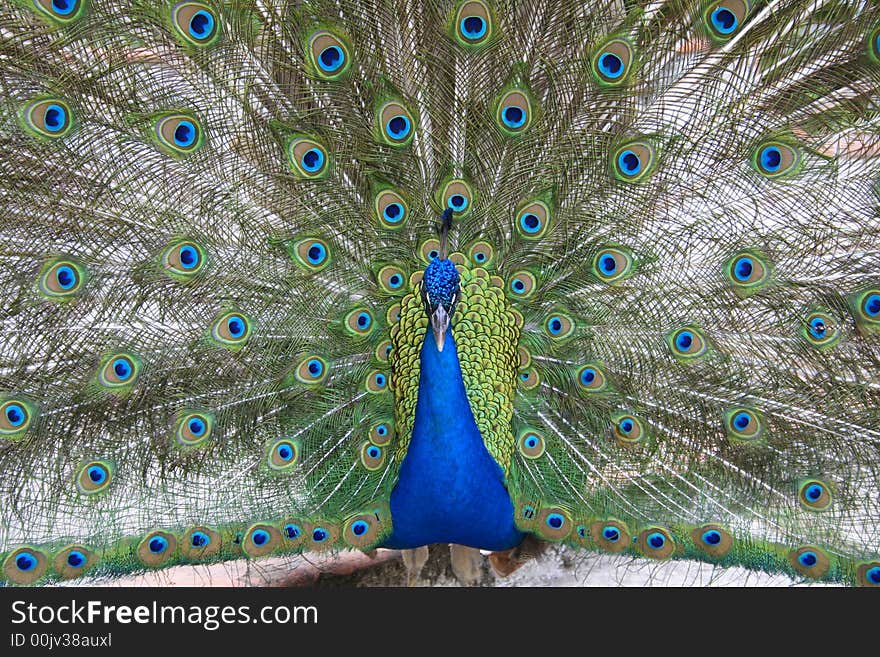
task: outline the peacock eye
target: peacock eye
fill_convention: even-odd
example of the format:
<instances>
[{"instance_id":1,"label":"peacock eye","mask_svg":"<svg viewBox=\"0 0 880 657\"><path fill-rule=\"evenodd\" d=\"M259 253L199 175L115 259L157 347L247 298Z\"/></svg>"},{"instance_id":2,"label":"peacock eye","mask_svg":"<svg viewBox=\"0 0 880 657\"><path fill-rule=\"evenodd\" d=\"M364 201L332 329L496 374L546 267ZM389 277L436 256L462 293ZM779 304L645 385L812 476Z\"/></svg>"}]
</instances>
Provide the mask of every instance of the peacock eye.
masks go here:
<instances>
[{"instance_id":1,"label":"peacock eye","mask_svg":"<svg viewBox=\"0 0 880 657\"><path fill-rule=\"evenodd\" d=\"M0 438L16 438L24 434L30 426L33 420L33 407L27 402L22 399L13 398L0 402Z\"/></svg>"},{"instance_id":2,"label":"peacock eye","mask_svg":"<svg viewBox=\"0 0 880 657\"><path fill-rule=\"evenodd\" d=\"M65 136L70 130L72 126L72 113L67 103L59 98L34 101L25 106L23 113L26 125L38 136L55 139Z\"/></svg>"},{"instance_id":3,"label":"peacock eye","mask_svg":"<svg viewBox=\"0 0 880 657\"><path fill-rule=\"evenodd\" d=\"M513 90L506 93L498 103L496 114L496 121L499 127L504 134L511 136L524 132L531 125L532 115L532 104L528 96L524 91Z\"/></svg>"},{"instance_id":4,"label":"peacock eye","mask_svg":"<svg viewBox=\"0 0 880 657\"><path fill-rule=\"evenodd\" d=\"M112 471L109 463L101 461L95 461L87 463L81 467L76 477L76 484L79 492L85 495L90 495L95 494L104 490L110 485L112 477Z\"/></svg>"},{"instance_id":5,"label":"peacock eye","mask_svg":"<svg viewBox=\"0 0 880 657\"><path fill-rule=\"evenodd\" d=\"M528 240L534 240L542 238L546 233L548 229L551 216L551 211L549 206L542 201L531 201L522 206L516 213L515 227L520 236Z\"/></svg>"},{"instance_id":6,"label":"peacock eye","mask_svg":"<svg viewBox=\"0 0 880 657\"><path fill-rule=\"evenodd\" d=\"M187 115L172 114L163 116L156 124L155 132L160 144L172 155L183 155L193 152L203 144L201 125L195 118Z\"/></svg>"},{"instance_id":7,"label":"peacock eye","mask_svg":"<svg viewBox=\"0 0 880 657\"><path fill-rule=\"evenodd\" d=\"M796 171L799 166L801 158L799 151L792 146L781 142L770 141L758 146L752 158L753 167L760 173L768 178L779 178Z\"/></svg>"},{"instance_id":8,"label":"peacock eye","mask_svg":"<svg viewBox=\"0 0 880 657\"><path fill-rule=\"evenodd\" d=\"M327 151L323 145L311 138L303 136L290 138L287 147L288 161L294 174L299 178L312 180L322 178L329 172Z\"/></svg>"},{"instance_id":9,"label":"peacock eye","mask_svg":"<svg viewBox=\"0 0 880 657\"><path fill-rule=\"evenodd\" d=\"M532 430L525 430L520 435L518 445L520 453L527 459L538 459L545 453L545 438L539 433Z\"/></svg>"},{"instance_id":10,"label":"peacock eye","mask_svg":"<svg viewBox=\"0 0 880 657\"><path fill-rule=\"evenodd\" d=\"M180 2L175 5L172 12L173 25L178 34L188 44L196 46L204 46L212 43L219 34L217 17L212 9L205 4L194 2Z\"/></svg>"},{"instance_id":11,"label":"peacock eye","mask_svg":"<svg viewBox=\"0 0 880 657\"><path fill-rule=\"evenodd\" d=\"M108 389L115 389L124 388L133 384L138 377L140 367L139 362L133 355L127 354L115 354L106 359L99 371L98 381L101 386Z\"/></svg>"},{"instance_id":12,"label":"peacock eye","mask_svg":"<svg viewBox=\"0 0 880 657\"><path fill-rule=\"evenodd\" d=\"M561 313L549 315L544 323L544 330L552 339L559 340L570 336L574 330L574 323L571 317Z\"/></svg>"},{"instance_id":13,"label":"peacock eye","mask_svg":"<svg viewBox=\"0 0 880 657\"><path fill-rule=\"evenodd\" d=\"M483 267L491 264L494 257L494 249L491 244L485 241L480 241L473 244L469 250L468 256L471 261L477 265Z\"/></svg>"},{"instance_id":14,"label":"peacock eye","mask_svg":"<svg viewBox=\"0 0 880 657\"><path fill-rule=\"evenodd\" d=\"M389 189L385 189L377 194L374 201L376 213L382 226L389 229L396 229L401 227L404 223L407 217L407 207L406 203L401 195L395 191Z\"/></svg>"},{"instance_id":15,"label":"peacock eye","mask_svg":"<svg viewBox=\"0 0 880 657\"><path fill-rule=\"evenodd\" d=\"M289 251L298 265L308 272L316 272L325 268L330 262L330 251L328 245L321 239L302 239L295 243Z\"/></svg>"},{"instance_id":16,"label":"peacock eye","mask_svg":"<svg viewBox=\"0 0 880 657\"><path fill-rule=\"evenodd\" d=\"M600 250L593 259L592 268L595 275L604 283L613 284L628 277L632 273L633 265L633 257L630 251L624 247L613 247L609 246Z\"/></svg>"},{"instance_id":17,"label":"peacock eye","mask_svg":"<svg viewBox=\"0 0 880 657\"><path fill-rule=\"evenodd\" d=\"M732 38L741 27L748 15L749 9L749 0L718 0L708 5L703 14L704 20L711 36L718 41L726 41Z\"/></svg>"},{"instance_id":18,"label":"peacock eye","mask_svg":"<svg viewBox=\"0 0 880 657\"><path fill-rule=\"evenodd\" d=\"M237 349L246 343L252 334L253 326L251 320L241 313L233 312L229 312L220 316L214 323L211 330L211 335L216 342L230 349Z\"/></svg>"},{"instance_id":19,"label":"peacock eye","mask_svg":"<svg viewBox=\"0 0 880 657\"><path fill-rule=\"evenodd\" d=\"M410 143L414 134L413 127L414 120L408 109L398 102L389 102L379 109L378 116L378 121L381 132L382 142L392 146L402 146Z\"/></svg>"},{"instance_id":20,"label":"peacock eye","mask_svg":"<svg viewBox=\"0 0 880 657\"><path fill-rule=\"evenodd\" d=\"M33 0L32 4L47 16L61 23L68 23L79 17L84 6L84 0Z\"/></svg>"},{"instance_id":21,"label":"peacock eye","mask_svg":"<svg viewBox=\"0 0 880 657\"><path fill-rule=\"evenodd\" d=\"M818 480L808 480L801 484L799 490L799 500L804 507L812 511L824 511L828 509L833 501L830 489L826 483Z\"/></svg>"},{"instance_id":22,"label":"peacock eye","mask_svg":"<svg viewBox=\"0 0 880 657\"><path fill-rule=\"evenodd\" d=\"M297 464L299 459L300 447L298 442L285 438L273 442L268 445L267 452L267 461L270 468L277 472L290 472Z\"/></svg>"},{"instance_id":23,"label":"peacock eye","mask_svg":"<svg viewBox=\"0 0 880 657\"><path fill-rule=\"evenodd\" d=\"M629 42L623 39L614 39L600 47L591 62L591 68L594 75L603 86L614 86L622 84L626 79L632 68L633 56L633 47Z\"/></svg>"},{"instance_id":24,"label":"peacock eye","mask_svg":"<svg viewBox=\"0 0 880 657\"><path fill-rule=\"evenodd\" d=\"M615 177L619 180L627 182L636 182L642 180L652 172L655 162L655 151L651 145L643 141L635 141L620 147L616 152L612 161Z\"/></svg>"},{"instance_id":25,"label":"peacock eye","mask_svg":"<svg viewBox=\"0 0 880 657\"><path fill-rule=\"evenodd\" d=\"M473 195L470 186L464 181L459 179L455 179L450 181L445 185L441 196L443 207L452 209L456 218L462 218L471 212Z\"/></svg>"},{"instance_id":26,"label":"peacock eye","mask_svg":"<svg viewBox=\"0 0 880 657\"><path fill-rule=\"evenodd\" d=\"M764 429L761 417L753 410L746 408L733 408L726 413L727 423L726 427L729 438L739 441L755 441L760 437Z\"/></svg>"},{"instance_id":27,"label":"peacock eye","mask_svg":"<svg viewBox=\"0 0 880 657\"><path fill-rule=\"evenodd\" d=\"M604 390L607 386L607 381L604 372L596 365L585 365L577 372L577 381L581 390L592 393Z\"/></svg>"},{"instance_id":28,"label":"peacock eye","mask_svg":"<svg viewBox=\"0 0 880 657\"><path fill-rule=\"evenodd\" d=\"M366 442L362 444L360 451L360 461L364 468L370 471L374 471L381 468L385 460L385 450L381 447L370 442Z\"/></svg>"},{"instance_id":29,"label":"peacock eye","mask_svg":"<svg viewBox=\"0 0 880 657\"><path fill-rule=\"evenodd\" d=\"M626 447L630 447L638 444L644 442L646 435L645 427L639 418L630 414L624 414L613 418L613 423L612 427L613 433L619 444Z\"/></svg>"},{"instance_id":30,"label":"peacock eye","mask_svg":"<svg viewBox=\"0 0 880 657\"><path fill-rule=\"evenodd\" d=\"M705 355L708 351L708 342L705 338L700 330L693 326L689 326L674 331L667 336L667 341L671 348L674 356L683 361L696 359Z\"/></svg>"},{"instance_id":31,"label":"peacock eye","mask_svg":"<svg viewBox=\"0 0 880 657\"><path fill-rule=\"evenodd\" d=\"M350 64L349 47L342 37L325 30L314 33L309 40L309 52L315 74L319 77L331 80L338 79L349 70Z\"/></svg>"},{"instance_id":32,"label":"peacock eye","mask_svg":"<svg viewBox=\"0 0 880 657\"><path fill-rule=\"evenodd\" d=\"M380 269L377 275L377 281L382 291L387 294L397 295L405 290L406 275L402 268L393 265L386 265Z\"/></svg>"},{"instance_id":33,"label":"peacock eye","mask_svg":"<svg viewBox=\"0 0 880 657\"><path fill-rule=\"evenodd\" d=\"M460 44L466 47L479 46L488 42L492 34L492 23L491 14L487 5L480 0L463 3L457 14L455 22L456 36Z\"/></svg>"},{"instance_id":34,"label":"peacock eye","mask_svg":"<svg viewBox=\"0 0 880 657\"><path fill-rule=\"evenodd\" d=\"M366 387L369 392L376 393L383 392L387 387L388 382L387 377L383 372L377 371L372 371L367 376L366 383Z\"/></svg>"}]
</instances>

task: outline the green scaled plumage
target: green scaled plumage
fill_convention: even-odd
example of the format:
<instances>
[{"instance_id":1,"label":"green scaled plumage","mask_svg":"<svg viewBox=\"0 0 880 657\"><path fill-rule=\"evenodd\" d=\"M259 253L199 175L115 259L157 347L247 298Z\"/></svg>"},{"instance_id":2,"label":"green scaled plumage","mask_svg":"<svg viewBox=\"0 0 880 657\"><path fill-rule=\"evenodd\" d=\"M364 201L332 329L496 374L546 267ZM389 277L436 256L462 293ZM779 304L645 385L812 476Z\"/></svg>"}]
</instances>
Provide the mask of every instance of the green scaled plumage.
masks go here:
<instances>
[{"instance_id":1,"label":"green scaled plumage","mask_svg":"<svg viewBox=\"0 0 880 657\"><path fill-rule=\"evenodd\" d=\"M395 531L391 496L412 438L419 389L420 349L430 326L421 295L425 265L442 255L437 216L452 209L447 253L461 275L461 297L451 321L468 402L488 453L500 465L518 529L574 549L666 561L689 559L866 587L880 584L880 254L880 113L880 8L868 3L779 0L671 0L639 3L452 0L129 2L16 0L0 7L0 134L5 152L0 167L0 328L0 581L24 585L290 552L376 548Z\"/></svg>"}]
</instances>

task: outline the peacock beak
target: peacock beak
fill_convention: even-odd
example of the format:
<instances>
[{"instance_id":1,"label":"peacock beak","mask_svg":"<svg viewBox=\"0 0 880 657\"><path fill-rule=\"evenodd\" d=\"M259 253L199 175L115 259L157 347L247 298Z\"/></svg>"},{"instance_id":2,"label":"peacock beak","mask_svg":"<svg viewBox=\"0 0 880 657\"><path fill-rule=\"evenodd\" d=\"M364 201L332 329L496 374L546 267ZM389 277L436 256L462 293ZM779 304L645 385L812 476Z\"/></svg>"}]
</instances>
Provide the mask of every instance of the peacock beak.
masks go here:
<instances>
[{"instance_id":1,"label":"peacock beak","mask_svg":"<svg viewBox=\"0 0 880 657\"><path fill-rule=\"evenodd\" d=\"M450 321L450 317L443 305L438 305L431 316L431 325L437 347L439 352L443 351L445 341L445 337Z\"/></svg>"}]
</instances>

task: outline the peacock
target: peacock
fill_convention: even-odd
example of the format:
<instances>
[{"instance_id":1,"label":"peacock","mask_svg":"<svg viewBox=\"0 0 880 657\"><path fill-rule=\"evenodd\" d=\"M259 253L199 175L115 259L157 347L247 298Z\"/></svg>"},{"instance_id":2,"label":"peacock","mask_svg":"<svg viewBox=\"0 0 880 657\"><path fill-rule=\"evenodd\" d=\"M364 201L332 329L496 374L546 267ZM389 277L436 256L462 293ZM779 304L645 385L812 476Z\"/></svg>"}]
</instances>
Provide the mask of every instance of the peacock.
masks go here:
<instances>
[{"instance_id":1,"label":"peacock","mask_svg":"<svg viewBox=\"0 0 880 657\"><path fill-rule=\"evenodd\" d=\"M8 585L34 585L289 553L396 548L411 556L432 543L506 556L514 566L547 543L642 560L694 560L817 581L880 587L880 6L868 0L204 0L5 0L0 8L0 579Z\"/></svg>"}]
</instances>

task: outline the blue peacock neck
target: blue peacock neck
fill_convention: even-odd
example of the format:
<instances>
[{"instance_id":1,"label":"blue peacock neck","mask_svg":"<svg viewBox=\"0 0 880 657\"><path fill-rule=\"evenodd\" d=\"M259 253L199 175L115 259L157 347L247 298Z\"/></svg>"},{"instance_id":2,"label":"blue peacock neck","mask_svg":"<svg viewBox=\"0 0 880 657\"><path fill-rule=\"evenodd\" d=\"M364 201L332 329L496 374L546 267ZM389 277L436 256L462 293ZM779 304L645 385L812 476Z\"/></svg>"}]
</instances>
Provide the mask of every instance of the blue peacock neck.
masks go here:
<instances>
[{"instance_id":1,"label":"blue peacock neck","mask_svg":"<svg viewBox=\"0 0 880 657\"><path fill-rule=\"evenodd\" d=\"M414 427L408 450L400 468L398 481L391 495L392 535L384 544L389 548L412 548L432 543L445 542L492 550L508 549L520 543L524 535L515 526L513 505L504 483L503 471L486 449L467 399L455 342L451 328L447 326L443 350L439 351L435 337L427 330L420 354L421 366Z\"/></svg>"}]
</instances>

